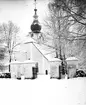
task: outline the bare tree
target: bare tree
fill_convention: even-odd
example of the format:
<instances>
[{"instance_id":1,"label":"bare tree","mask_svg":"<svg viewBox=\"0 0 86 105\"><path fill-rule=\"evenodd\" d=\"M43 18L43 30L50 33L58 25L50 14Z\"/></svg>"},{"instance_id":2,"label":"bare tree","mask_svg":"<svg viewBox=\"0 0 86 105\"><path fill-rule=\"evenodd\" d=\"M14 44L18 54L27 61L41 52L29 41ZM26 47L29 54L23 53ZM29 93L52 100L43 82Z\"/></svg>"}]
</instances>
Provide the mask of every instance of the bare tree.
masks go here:
<instances>
[{"instance_id":1,"label":"bare tree","mask_svg":"<svg viewBox=\"0 0 86 105\"><path fill-rule=\"evenodd\" d=\"M50 2L48 6L49 8L49 13L47 18L46 19L44 24L46 28L46 36L48 40L48 43L50 39L51 41L56 53L56 57L60 57L58 58L62 59L62 56L68 55L65 53L67 53L66 48L67 50L66 45L69 43L70 39L71 36L69 31L71 26L75 23L71 21L69 15L62 10L57 10L56 8L52 8L52 6ZM72 43L72 40L71 41Z\"/></svg>"},{"instance_id":2,"label":"bare tree","mask_svg":"<svg viewBox=\"0 0 86 105\"><path fill-rule=\"evenodd\" d=\"M0 42L0 71L1 71L5 70L4 61L4 60L6 56L5 57L6 51L5 45L4 47L2 42L1 44Z\"/></svg>"},{"instance_id":3,"label":"bare tree","mask_svg":"<svg viewBox=\"0 0 86 105\"><path fill-rule=\"evenodd\" d=\"M79 0L52 0L52 2L50 2L48 6L49 6L49 10L48 19L46 19L45 24L46 22L45 26L47 27L46 34L49 42L49 39L53 41L50 41L54 43L53 47L54 46L55 47L55 51L58 58L58 53L59 51L59 55L66 54L66 57L75 55L76 56L80 58L84 58L84 62L85 61L86 49L85 51L86 45L86 20L85 16L86 16L85 12L86 8L85 9L86 5L86 2L84 0L80 0L80 3ZM80 5L81 2L81 6ZM80 9L81 8L81 11Z\"/></svg>"},{"instance_id":4,"label":"bare tree","mask_svg":"<svg viewBox=\"0 0 86 105\"><path fill-rule=\"evenodd\" d=\"M70 15L68 16L71 16L74 22L75 21L77 23L79 23L83 25L86 25L86 0L53 0L52 4L51 2L53 8L60 9L61 9L67 13Z\"/></svg>"},{"instance_id":5,"label":"bare tree","mask_svg":"<svg viewBox=\"0 0 86 105\"><path fill-rule=\"evenodd\" d=\"M4 23L1 25L0 26L0 33L2 38L5 42L7 45L9 56L9 62L11 62L11 58L13 51L14 47L18 45L16 42L16 35L17 35L19 31L19 27L18 27L11 21L7 22L9 23ZM9 72L10 70L10 64L9 66Z\"/></svg>"}]
</instances>

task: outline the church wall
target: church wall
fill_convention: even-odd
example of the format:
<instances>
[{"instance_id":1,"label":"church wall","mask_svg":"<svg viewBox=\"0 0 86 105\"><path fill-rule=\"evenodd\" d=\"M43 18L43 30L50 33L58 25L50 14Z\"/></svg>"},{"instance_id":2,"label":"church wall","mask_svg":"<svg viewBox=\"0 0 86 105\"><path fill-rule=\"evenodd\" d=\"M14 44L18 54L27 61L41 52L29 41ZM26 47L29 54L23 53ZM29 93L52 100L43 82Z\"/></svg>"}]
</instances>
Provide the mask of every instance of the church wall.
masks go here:
<instances>
[{"instance_id":1,"label":"church wall","mask_svg":"<svg viewBox=\"0 0 86 105\"><path fill-rule=\"evenodd\" d=\"M14 52L13 57L14 61L16 59L18 61L24 61L30 59L31 54L30 56L31 52L31 47L30 49L31 43L27 43L29 44L22 44L15 49L15 50L18 52ZM18 50L19 51L17 51L17 50Z\"/></svg>"},{"instance_id":2,"label":"church wall","mask_svg":"<svg viewBox=\"0 0 86 105\"><path fill-rule=\"evenodd\" d=\"M47 59L43 57L43 62L42 69L44 70L44 74L47 69L49 74L50 72L50 63Z\"/></svg>"},{"instance_id":3,"label":"church wall","mask_svg":"<svg viewBox=\"0 0 86 105\"><path fill-rule=\"evenodd\" d=\"M43 56L42 58L43 55L38 51L34 45L32 45L31 54L31 56L32 54L31 59L38 62L39 72L39 74L44 74L44 71L42 67L43 67Z\"/></svg>"}]
</instances>

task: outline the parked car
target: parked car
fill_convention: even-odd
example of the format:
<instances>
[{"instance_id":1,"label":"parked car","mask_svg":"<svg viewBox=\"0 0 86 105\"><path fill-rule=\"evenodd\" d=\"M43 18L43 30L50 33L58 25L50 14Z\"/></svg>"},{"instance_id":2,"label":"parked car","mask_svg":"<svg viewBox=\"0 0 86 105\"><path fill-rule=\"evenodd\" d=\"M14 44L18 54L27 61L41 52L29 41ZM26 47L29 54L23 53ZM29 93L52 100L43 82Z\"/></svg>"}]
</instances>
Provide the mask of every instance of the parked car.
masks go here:
<instances>
[{"instance_id":1,"label":"parked car","mask_svg":"<svg viewBox=\"0 0 86 105\"><path fill-rule=\"evenodd\" d=\"M76 73L74 77L86 77L86 73L82 70L78 70L80 71L76 71Z\"/></svg>"},{"instance_id":2,"label":"parked car","mask_svg":"<svg viewBox=\"0 0 86 105\"><path fill-rule=\"evenodd\" d=\"M11 73L0 73L0 78L11 78Z\"/></svg>"}]
</instances>

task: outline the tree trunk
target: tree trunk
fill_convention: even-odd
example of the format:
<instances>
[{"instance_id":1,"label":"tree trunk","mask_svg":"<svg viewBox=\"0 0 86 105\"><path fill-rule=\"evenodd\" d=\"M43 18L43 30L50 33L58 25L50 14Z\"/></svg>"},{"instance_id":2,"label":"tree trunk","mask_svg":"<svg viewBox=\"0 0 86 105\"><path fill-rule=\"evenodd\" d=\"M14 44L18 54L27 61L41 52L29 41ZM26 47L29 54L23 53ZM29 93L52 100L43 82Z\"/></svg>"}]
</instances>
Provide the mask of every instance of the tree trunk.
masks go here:
<instances>
[{"instance_id":1,"label":"tree trunk","mask_svg":"<svg viewBox=\"0 0 86 105\"><path fill-rule=\"evenodd\" d=\"M54 58L58 58L58 53L56 48L56 57Z\"/></svg>"},{"instance_id":2,"label":"tree trunk","mask_svg":"<svg viewBox=\"0 0 86 105\"><path fill-rule=\"evenodd\" d=\"M10 62L11 64L11 59L10 50L9 52L9 58L10 56L9 61L9 73L11 71Z\"/></svg>"},{"instance_id":3,"label":"tree trunk","mask_svg":"<svg viewBox=\"0 0 86 105\"><path fill-rule=\"evenodd\" d=\"M59 56L60 60L63 60L62 54L62 50L60 45L59 48Z\"/></svg>"}]
</instances>

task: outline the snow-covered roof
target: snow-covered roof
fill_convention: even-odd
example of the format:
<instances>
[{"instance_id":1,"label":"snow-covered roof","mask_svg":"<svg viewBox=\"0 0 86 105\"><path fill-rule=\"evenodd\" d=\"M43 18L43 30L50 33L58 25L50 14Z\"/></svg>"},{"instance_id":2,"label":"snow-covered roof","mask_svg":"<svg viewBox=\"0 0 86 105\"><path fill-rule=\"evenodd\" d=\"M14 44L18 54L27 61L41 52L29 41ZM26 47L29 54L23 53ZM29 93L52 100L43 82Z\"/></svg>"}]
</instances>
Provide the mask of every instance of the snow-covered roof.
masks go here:
<instances>
[{"instance_id":1,"label":"snow-covered roof","mask_svg":"<svg viewBox=\"0 0 86 105\"><path fill-rule=\"evenodd\" d=\"M71 60L77 61L79 60L75 57L70 57L65 60L69 61L73 61Z\"/></svg>"},{"instance_id":2,"label":"snow-covered roof","mask_svg":"<svg viewBox=\"0 0 86 105\"><path fill-rule=\"evenodd\" d=\"M45 55L45 57L49 60L47 61L54 62L61 62L61 60L57 58L54 58L48 55Z\"/></svg>"},{"instance_id":3,"label":"snow-covered roof","mask_svg":"<svg viewBox=\"0 0 86 105\"><path fill-rule=\"evenodd\" d=\"M13 61L10 63L6 63L5 66L9 65L10 64L36 64L38 62L30 60L27 60L22 62L20 61Z\"/></svg>"},{"instance_id":4,"label":"snow-covered roof","mask_svg":"<svg viewBox=\"0 0 86 105\"><path fill-rule=\"evenodd\" d=\"M17 64L22 62L17 61L13 61L10 63L9 62L4 65L6 66L10 65L8 64Z\"/></svg>"},{"instance_id":5,"label":"snow-covered roof","mask_svg":"<svg viewBox=\"0 0 86 105\"><path fill-rule=\"evenodd\" d=\"M51 54L51 52L55 52L55 50L51 48L50 50L49 48L49 51L47 46L42 44L40 45L36 43L34 43L35 47L40 50L41 53L45 55L47 54Z\"/></svg>"},{"instance_id":6,"label":"snow-covered roof","mask_svg":"<svg viewBox=\"0 0 86 105\"><path fill-rule=\"evenodd\" d=\"M30 37L25 37L27 38L23 39L22 43L27 44L28 43L32 43L37 42L35 40Z\"/></svg>"},{"instance_id":7,"label":"snow-covered roof","mask_svg":"<svg viewBox=\"0 0 86 105\"><path fill-rule=\"evenodd\" d=\"M51 62L61 62L61 60L57 58L55 58L53 57L53 53L55 53L55 50L54 49L49 50L45 49L44 45L39 45L40 44L34 43L35 47L40 51L41 54L49 61ZM52 52L54 52L52 53Z\"/></svg>"},{"instance_id":8,"label":"snow-covered roof","mask_svg":"<svg viewBox=\"0 0 86 105\"><path fill-rule=\"evenodd\" d=\"M24 63L38 63L35 61L29 60L25 60Z\"/></svg>"},{"instance_id":9,"label":"snow-covered roof","mask_svg":"<svg viewBox=\"0 0 86 105\"><path fill-rule=\"evenodd\" d=\"M8 64L13 64L17 63L17 64L22 62L18 61L13 61L10 63Z\"/></svg>"},{"instance_id":10,"label":"snow-covered roof","mask_svg":"<svg viewBox=\"0 0 86 105\"><path fill-rule=\"evenodd\" d=\"M28 36L28 37L25 38L22 43L25 44L32 43L41 54L49 61L62 61L60 59L52 57L53 55L54 57L55 51L55 50L51 48L50 48L43 44L39 44L32 38Z\"/></svg>"}]
</instances>

